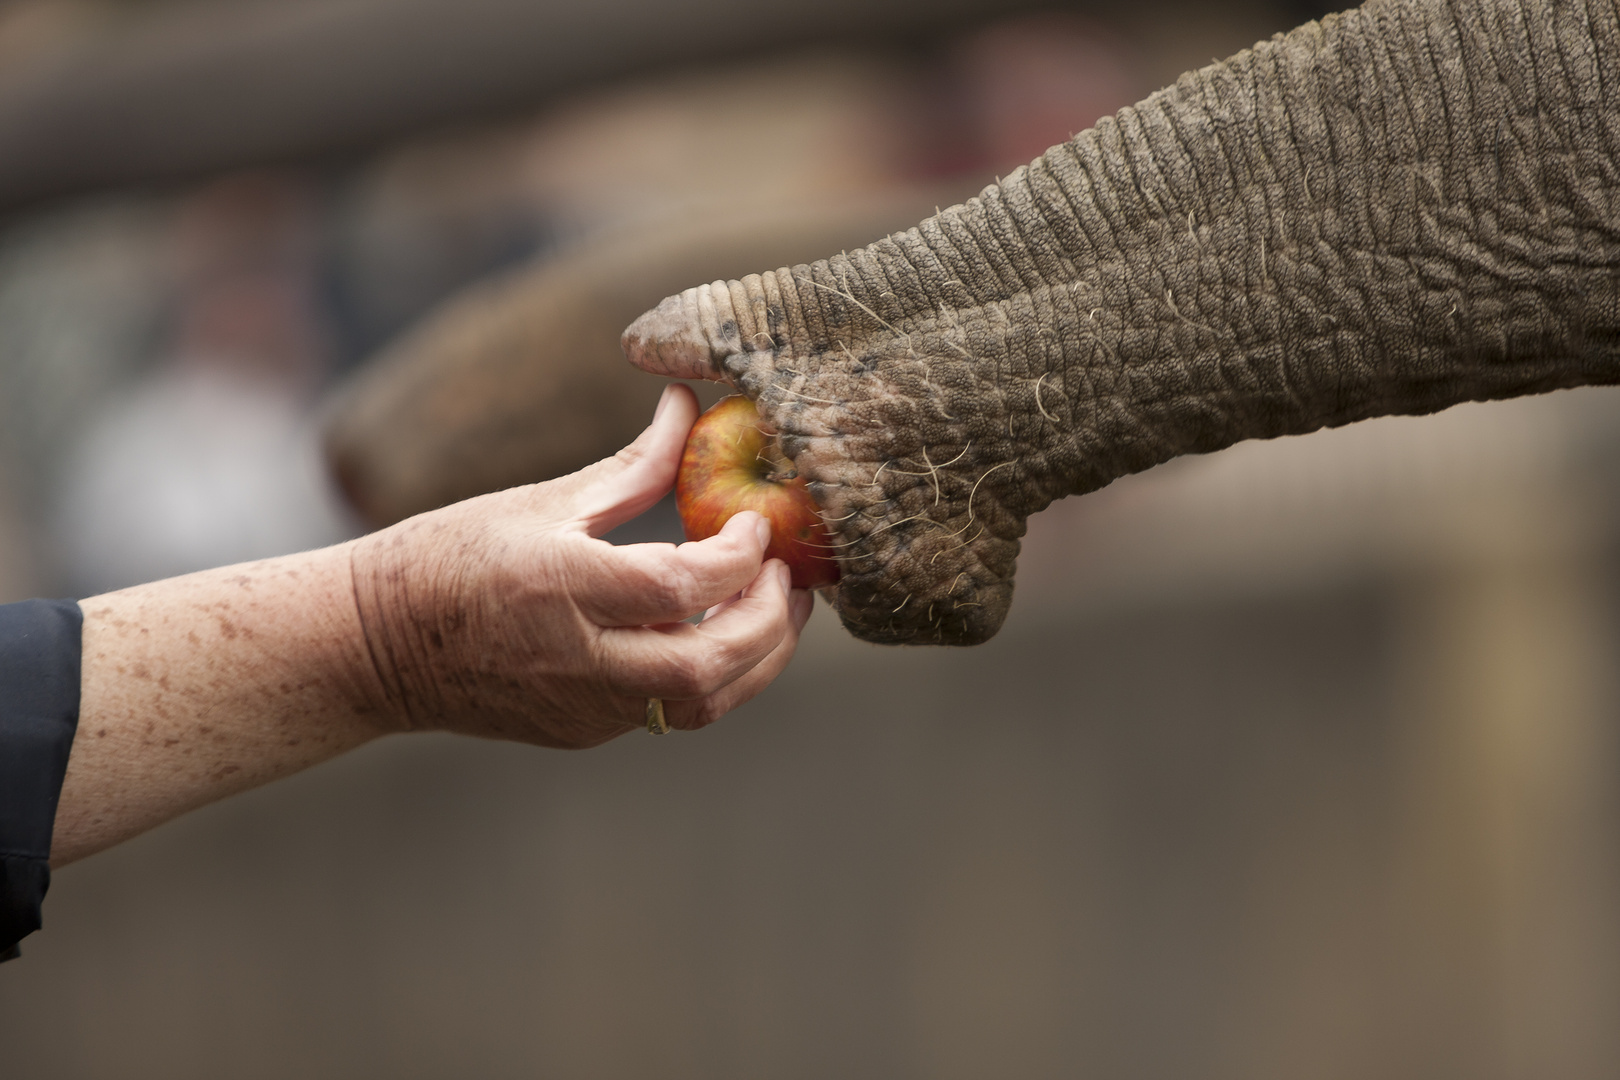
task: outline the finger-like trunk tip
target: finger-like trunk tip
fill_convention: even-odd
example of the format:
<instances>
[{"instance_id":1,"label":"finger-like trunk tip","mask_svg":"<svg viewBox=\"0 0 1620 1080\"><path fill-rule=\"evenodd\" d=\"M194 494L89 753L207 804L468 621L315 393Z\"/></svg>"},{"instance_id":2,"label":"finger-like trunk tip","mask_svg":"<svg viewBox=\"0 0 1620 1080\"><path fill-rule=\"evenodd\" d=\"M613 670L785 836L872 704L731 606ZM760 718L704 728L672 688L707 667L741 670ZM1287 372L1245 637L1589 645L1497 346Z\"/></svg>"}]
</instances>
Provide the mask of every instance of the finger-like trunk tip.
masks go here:
<instances>
[{"instance_id":1,"label":"finger-like trunk tip","mask_svg":"<svg viewBox=\"0 0 1620 1080\"><path fill-rule=\"evenodd\" d=\"M621 346L632 364L653 374L680 379L718 379L724 377L717 364L709 326L714 320L703 317L712 306L709 286L699 286L667 298L632 322L621 336Z\"/></svg>"}]
</instances>

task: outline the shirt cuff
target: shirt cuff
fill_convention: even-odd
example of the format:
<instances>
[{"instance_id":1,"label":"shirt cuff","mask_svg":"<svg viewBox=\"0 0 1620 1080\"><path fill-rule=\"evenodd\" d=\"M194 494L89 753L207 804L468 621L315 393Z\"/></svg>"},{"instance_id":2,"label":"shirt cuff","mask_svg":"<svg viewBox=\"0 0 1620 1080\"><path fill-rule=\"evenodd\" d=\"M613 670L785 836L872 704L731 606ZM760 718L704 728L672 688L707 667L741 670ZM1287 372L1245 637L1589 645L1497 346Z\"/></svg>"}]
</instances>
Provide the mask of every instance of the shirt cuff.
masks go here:
<instances>
[{"instance_id":1,"label":"shirt cuff","mask_svg":"<svg viewBox=\"0 0 1620 1080\"><path fill-rule=\"evenodd\" d=\"M76 602L35 600L0 606L0 961L15 955L15 943L41 926L41 904L49 883L49 859L55 812L78 719L80 680L82 614Z\"/></svg>"}]
</instances>

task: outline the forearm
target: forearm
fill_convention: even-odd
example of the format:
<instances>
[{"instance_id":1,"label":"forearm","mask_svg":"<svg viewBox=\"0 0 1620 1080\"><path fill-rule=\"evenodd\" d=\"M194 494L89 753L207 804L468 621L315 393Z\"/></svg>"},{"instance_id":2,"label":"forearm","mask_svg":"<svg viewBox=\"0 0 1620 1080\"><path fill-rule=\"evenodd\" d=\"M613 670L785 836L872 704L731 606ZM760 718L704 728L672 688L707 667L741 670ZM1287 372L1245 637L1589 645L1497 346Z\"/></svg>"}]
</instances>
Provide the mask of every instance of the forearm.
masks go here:
<instances>
[{"instance_id":1,"label":"forearm","mask_svg":"<svg viewBox=\"0 0 1620 1080\"><path fill-rule=\"evenodd\" d=\"M193 574L83 600L84 620L80 720L56 816L51 863L61 866L138 834L190 809L304 769L389 731L354 603L348 544L330 548Z\"/></svg>"}]
</instances>

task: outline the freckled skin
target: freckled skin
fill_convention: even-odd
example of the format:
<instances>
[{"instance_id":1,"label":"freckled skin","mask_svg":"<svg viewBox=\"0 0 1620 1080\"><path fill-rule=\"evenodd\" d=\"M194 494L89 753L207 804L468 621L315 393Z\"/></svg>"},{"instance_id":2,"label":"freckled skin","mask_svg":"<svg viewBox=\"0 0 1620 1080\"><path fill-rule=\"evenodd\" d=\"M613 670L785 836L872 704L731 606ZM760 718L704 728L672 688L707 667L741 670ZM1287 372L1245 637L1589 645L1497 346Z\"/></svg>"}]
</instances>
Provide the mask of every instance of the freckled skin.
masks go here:
<instances>
[{"instance_id":1,"label":"freckled skin","mask_svg":"<svg viewBox=\"0 0 1620 1080\"><path fill-rule=\"evenodd\" d=\"M73 747L57 819L52 862L63 865L192 808L304 768L386 732L382 717L356 708L366 691L344 552L330 549L223 571L211 571L85 600L80 735ZM223 589L246 594L256 579L290 562L303 566L310 586L292 603L286 593L270 589L237 603L235 623L217 618L215 599ZM275 730L282 724L294 724L304 733L302 746L284 747ZM295 670L311 672L300 687L280 675ZM251 622L262 631L249 638L238 629Z\"/></svg>"},{"instance_id":2,"label":"freckled skin","mask_svg":"<svg viewBox=\"0 0 1620 1080\"><path fill-rule=\"evenodd\" d=\"M758 515L742 514L718 536L698 544L613 546L595 537L652 505L670 488L697 402L684 387L669 391L652 428L621 454L571 476L446 507L344 545L152 583L85 600L80 723L58 807L51 862L59 866L102 849L193 808L305 768L385 734L432 729L567 748L592 746L643 725L647 696L663 696L672 727L701 728L760 691L788 662L811 607L808 593L789 590L785 565L763 557L768 536ZM699 627L681 620L737 596Z\"/></svg>"}]
</instances>

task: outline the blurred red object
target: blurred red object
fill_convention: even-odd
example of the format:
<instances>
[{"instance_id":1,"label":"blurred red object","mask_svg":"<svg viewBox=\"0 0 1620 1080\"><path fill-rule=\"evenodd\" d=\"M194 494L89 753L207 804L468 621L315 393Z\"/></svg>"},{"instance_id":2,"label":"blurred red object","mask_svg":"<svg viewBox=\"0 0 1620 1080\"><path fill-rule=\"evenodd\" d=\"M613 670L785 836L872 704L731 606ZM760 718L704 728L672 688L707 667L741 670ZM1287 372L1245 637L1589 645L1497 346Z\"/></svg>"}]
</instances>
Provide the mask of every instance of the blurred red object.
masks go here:
<instances>
[{"instance_id":1,"label":"blurred red object","mask_svg":"<svg viewBox=\"0 0 1620 1080\"><path fill-rule=\"evenodd\" d=\"M1004 172L1025 163L1135 100L1144 92L1141 64L1125 35L1102 23L1073 15L1053 13L1010 18L959 38L945 53L942 85L930 96L928 125L937 135L926 152L922 170L931 175Z\"/></svg>"}]
</instances>

